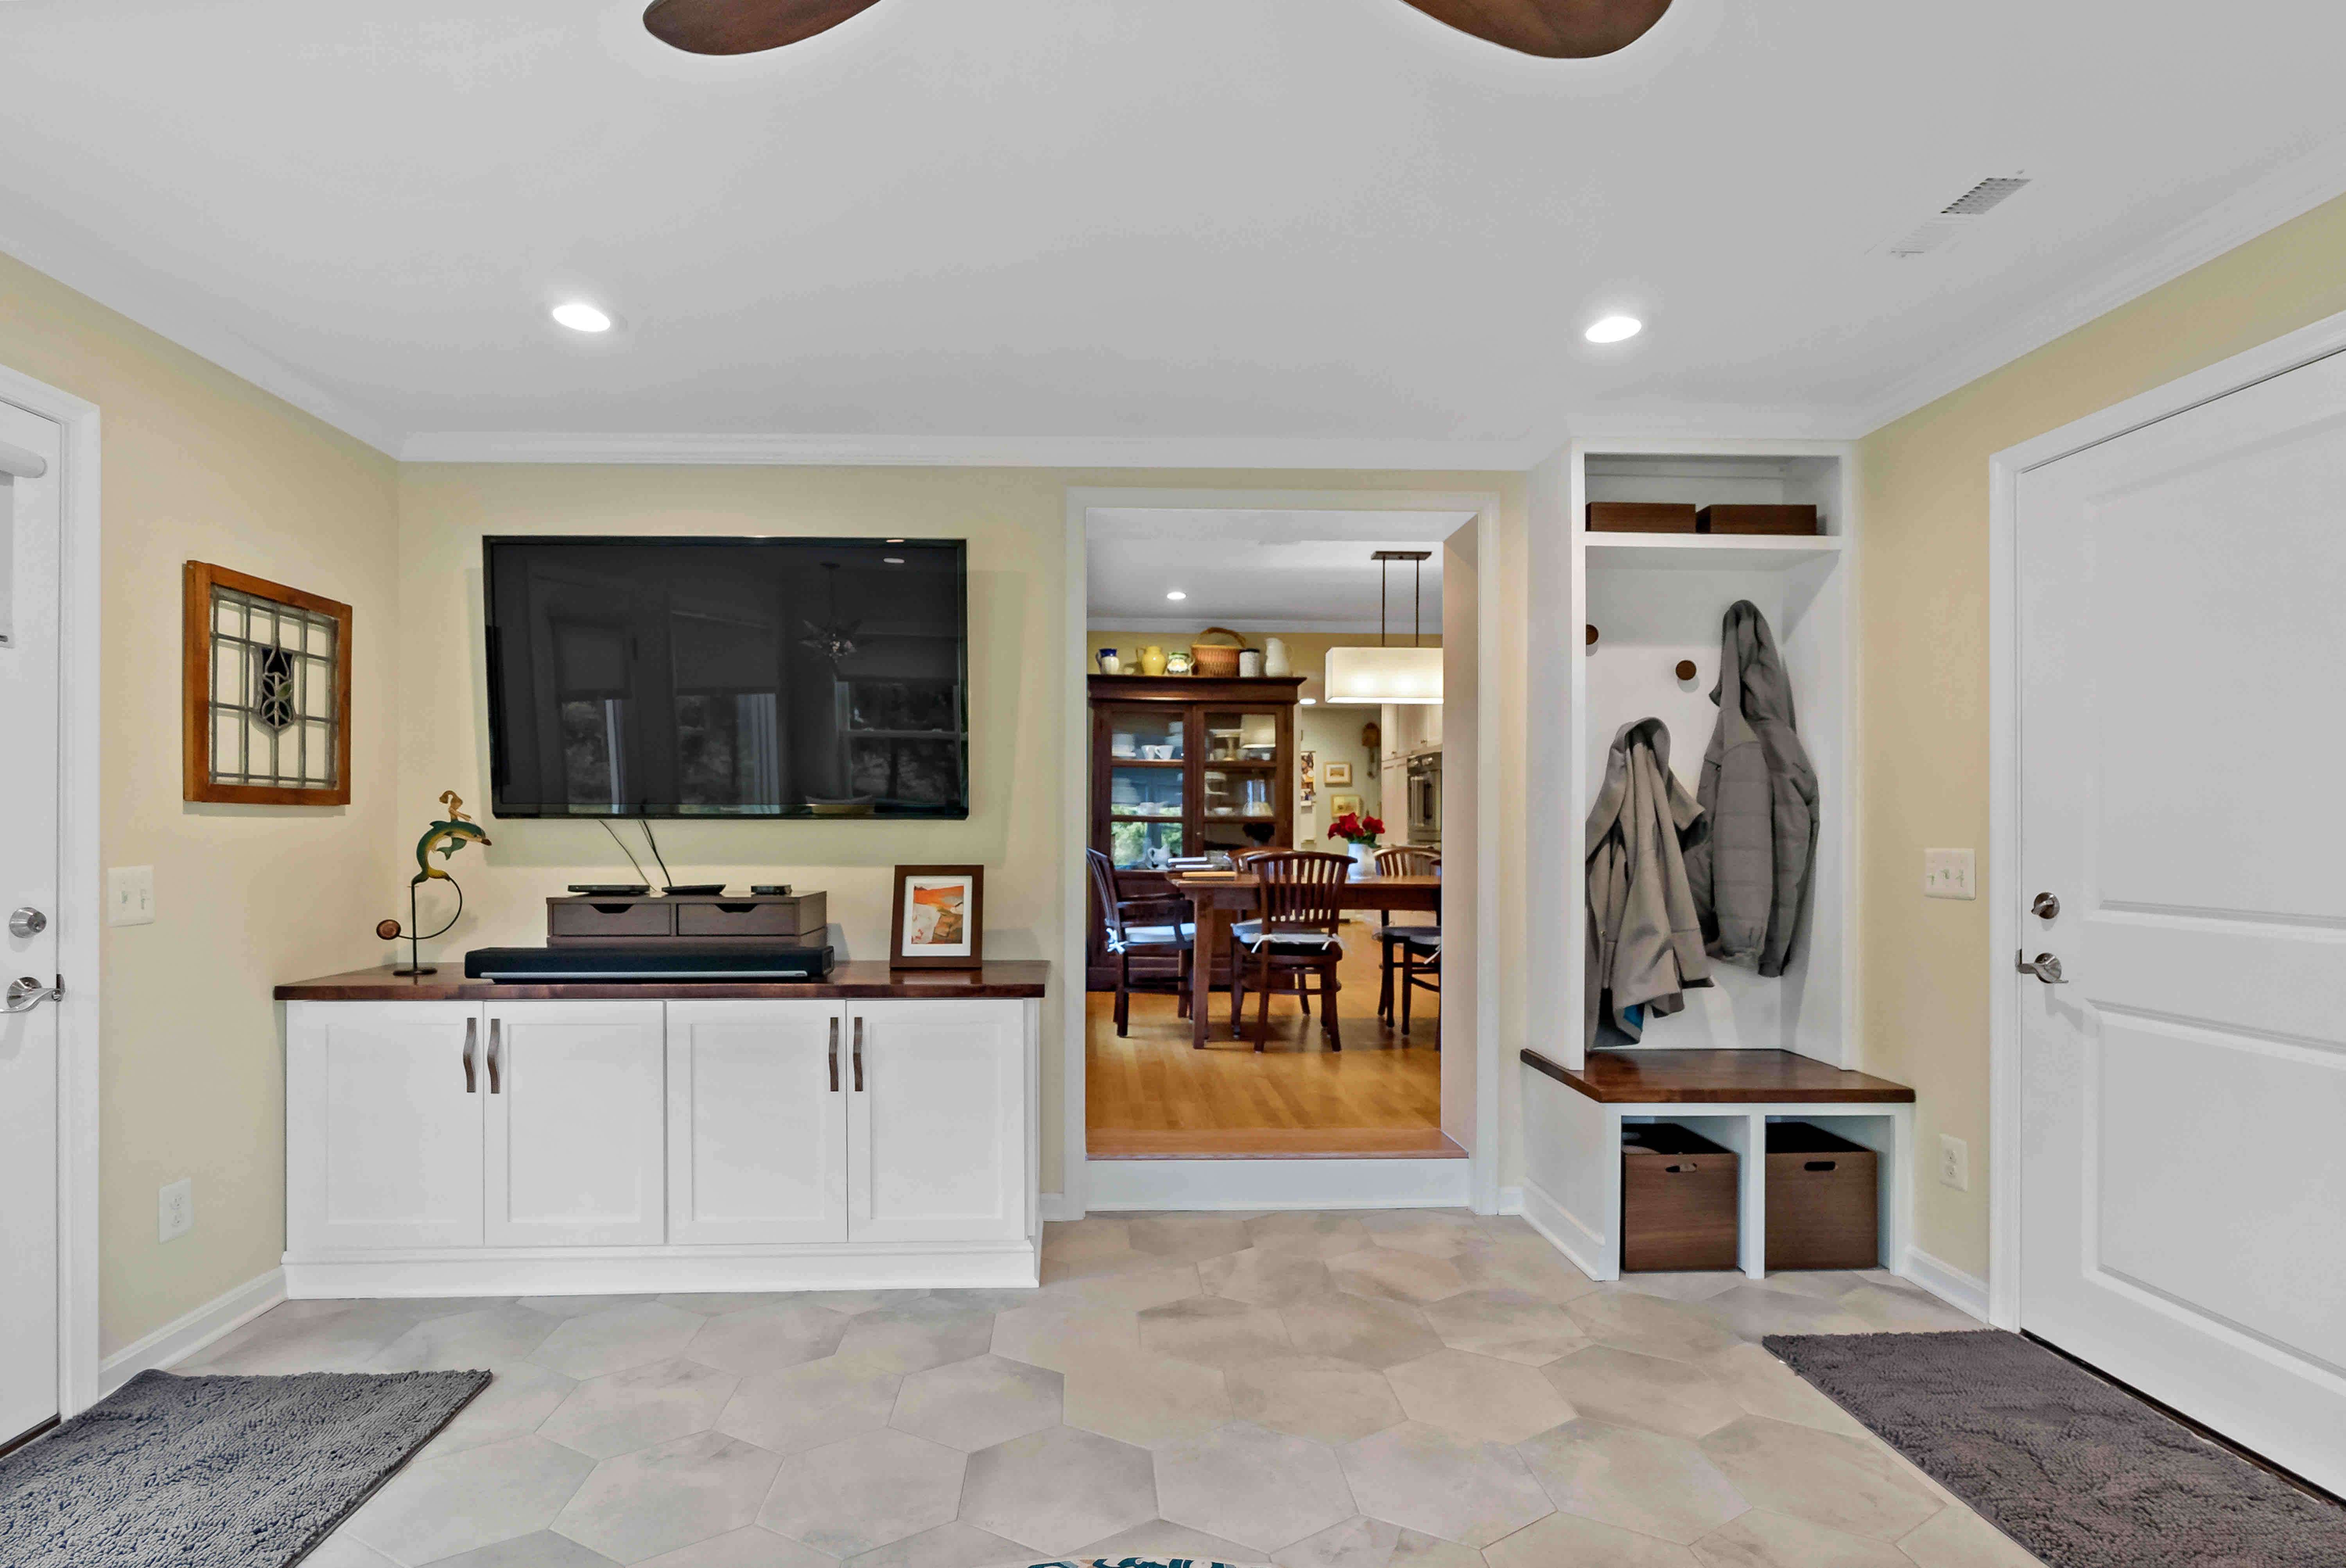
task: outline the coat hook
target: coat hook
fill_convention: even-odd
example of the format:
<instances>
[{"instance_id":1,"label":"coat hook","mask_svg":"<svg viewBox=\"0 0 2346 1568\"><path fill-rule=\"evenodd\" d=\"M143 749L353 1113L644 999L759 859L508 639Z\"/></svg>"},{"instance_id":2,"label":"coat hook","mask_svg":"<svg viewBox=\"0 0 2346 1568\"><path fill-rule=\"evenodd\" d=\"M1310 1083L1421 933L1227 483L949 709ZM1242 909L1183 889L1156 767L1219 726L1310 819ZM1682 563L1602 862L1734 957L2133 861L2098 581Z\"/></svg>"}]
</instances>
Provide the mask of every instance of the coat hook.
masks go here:
<instances>
[{"instance_id":1,"label":"coat hook","mask_svg":"<svg viewBox=\"0 0 2346 1568\"><path fill-rule=\"evenodd\" d=\"M1691 681L1697 677L1698 672L1696 664L1691 659L1682 659L1676 664L1675 670L1676 677L1682 681Z\"/></svg>"},{"instance_id":2,"label":"coat hook","mask_svg":"<svg viewBox=\"0 0 2346 1568\"><path fill-rule=\"evenodd\" d=\"M1585 629L1586 634L1585 638L1586 645L1593 647L1598 641L1599 636L1598 629L1592 624L1588 624Z\"/></svg>"}]
</instances>

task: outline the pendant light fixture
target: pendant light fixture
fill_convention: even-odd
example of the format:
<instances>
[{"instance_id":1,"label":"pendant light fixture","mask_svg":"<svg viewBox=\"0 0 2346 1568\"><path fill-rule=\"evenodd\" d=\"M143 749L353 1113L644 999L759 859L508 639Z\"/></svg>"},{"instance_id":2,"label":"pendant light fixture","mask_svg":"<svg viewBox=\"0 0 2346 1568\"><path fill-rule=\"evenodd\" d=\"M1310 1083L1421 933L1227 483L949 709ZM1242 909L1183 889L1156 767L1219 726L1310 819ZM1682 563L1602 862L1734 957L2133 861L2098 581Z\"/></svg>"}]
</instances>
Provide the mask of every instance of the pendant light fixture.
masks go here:
<instances>
[{"instance_id":1,"label":"pendant light fixture","mask_svg":"<svg viewBox=\"0 0 2346 1568\"><path fill-rule=\"evenodd\" d=\"M1336 647L1326 651L1324 668L1325 699L1329 704L1433 706L1443 702L1443 650L1422 647L1422 564L1432 555L1431 550L1377 550L1372 556L1380 564L1380 639L1378 647ZM1406 647L1389 647L1386 627L1386 585L1390 565L1394 561L1412 562L1417 577L1413 592L1414 620L1412 645Z\"/></svg>"}]
</instances>

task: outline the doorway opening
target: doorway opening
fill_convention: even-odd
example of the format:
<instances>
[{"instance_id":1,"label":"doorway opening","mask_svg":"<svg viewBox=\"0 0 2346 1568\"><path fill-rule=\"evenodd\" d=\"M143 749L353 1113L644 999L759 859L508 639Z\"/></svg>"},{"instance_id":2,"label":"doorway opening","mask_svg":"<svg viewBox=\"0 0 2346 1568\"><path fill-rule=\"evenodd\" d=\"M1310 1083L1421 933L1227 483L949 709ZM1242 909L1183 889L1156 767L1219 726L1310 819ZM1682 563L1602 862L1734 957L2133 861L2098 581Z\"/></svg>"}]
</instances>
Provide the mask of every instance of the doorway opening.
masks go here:
<instances>
[{"instance_id":1,"label":"doorway opening","mask_svg":"<svg viewBox=\"0 0 2346 1568\"><path fill-rule=\"evenodd\" d=\"M1459 687L1473 700L1476 634L1472 567L1479 512L1429 497L1428 507L1096 504L1082 509L1085 728L1082 1134L1097 1207L1116 1207L1116 1192L1175 1186L1124 1162L1315 1160L1333 1198L1464 1202L1475 1064L1472 975L1458 974L1457 892L1474 887L1474 833L1455 833L1458 768L1445 766ZM1265 884L1316 876L1341 881L1318 893L1271 891ZM1290 910L1320 932L1263 932ZM1334 1165L1362 1169L1362 1183L1346 1188ZM1383 1162L1419 1162L1426 1168L1395 1176Z\"/></svg>"}]
</instances>

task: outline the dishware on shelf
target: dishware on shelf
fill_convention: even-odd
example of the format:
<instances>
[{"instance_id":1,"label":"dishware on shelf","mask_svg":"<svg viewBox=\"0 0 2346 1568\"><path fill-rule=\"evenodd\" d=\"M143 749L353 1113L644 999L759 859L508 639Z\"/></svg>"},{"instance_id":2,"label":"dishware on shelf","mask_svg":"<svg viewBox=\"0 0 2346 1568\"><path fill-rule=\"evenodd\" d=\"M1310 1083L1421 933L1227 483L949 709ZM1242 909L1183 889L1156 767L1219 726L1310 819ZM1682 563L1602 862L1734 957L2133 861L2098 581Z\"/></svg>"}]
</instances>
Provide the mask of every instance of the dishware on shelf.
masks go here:
<instances>
[{"instance_id":1,"label":"dishware on shelf","mask_svg":"<svg viewBox=\"0 0 2346 1568\"><path fill-rule=\"evenodd\" d=\"M1103 647L1096 656L1100 674L1114 676L1124 673L1119 650L1112 647Z\"/></svg>"},{"instance_id":2,"label":"dishware on shelf","mask_svg":"<svg viewBox=\"0 0 2346 1568\"><path fill-rule=\"evenodd\" d=\"M1136 736L1130 732L1111 732L1111 753L1114 758L1129 759L1136 756Z\"/></svg>"},{"instance_id":3,"label":"dishware on shelf","mask_svg":"<svg viewBox=\"0 0 2346 1568\"><path fill-rule=\"evenodd\" d=\"M1175 649L1165 656L1165 674L1171 676L1188 676L1194 673L1194 660L1191 654Z\"/></svg>"},{"instance_id":4,"label":"dishware on shelf","mask_svg":"<svg viewBox=\"0 0 2346 1568\"><path fill-rule=\"evenodd\" d=\"M1160 677L1168 673L1168 663L1167 655L1163 647L1153 644L1140 647L1138 655L1140 674L1148 677Z\"/></svg>"},{"instance_id":5,"label":"dishware on shelf","mask_svg":"<svg viewBox=\"0 0 2346 1568\"><path fill-rule=\"evenodd\" d=\"M1238 674L1240 678L1258 678L1263 675L1264 655L1259 650L1248 648L1239 650Z\"/></svg>"},{"instance_id":6,"label":"dishware on shelf","mask_svg":"<svg viewBox=\"0 0 2346 1568\"><path fill-rule=\"evenodd\" d=\"M1292 673L1286 645L1280 637L1268 636L1264 640L1262 675L1270 677L1284 677Z\"/></svg>"}]
</instances>

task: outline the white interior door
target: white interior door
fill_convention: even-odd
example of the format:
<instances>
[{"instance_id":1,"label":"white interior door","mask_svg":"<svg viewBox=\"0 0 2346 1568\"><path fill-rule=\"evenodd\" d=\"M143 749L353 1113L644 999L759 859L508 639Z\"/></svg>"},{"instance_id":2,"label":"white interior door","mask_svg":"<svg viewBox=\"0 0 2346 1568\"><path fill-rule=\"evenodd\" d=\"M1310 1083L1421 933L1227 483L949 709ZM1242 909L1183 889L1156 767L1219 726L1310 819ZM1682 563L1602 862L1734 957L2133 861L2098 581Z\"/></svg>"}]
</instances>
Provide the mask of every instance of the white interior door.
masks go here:
<instances>
[{"instance_id":1,"label":"white interior door","mask_svg":"<svg viewBox=\"0 0 2346 1568\"><path fill-rule=\"evenodd\" d=\"M672 1243L839 1243L847 1239L846 1073L843 1005L836 1001L684 1001L667 1003L668 1079L668 1240Z\"/></svg>"},{"instance_id":2,"label":"white interior door","mask_svg":"<svg viewBox=\"0 0 2346 1568\"><path fill-rule=\"evenodd\" d=\"M486 1020L486 1243L496 1246L657 1244L664 1240L666 1094L663 1004L656 1000L488 1003Z\"/></svg>"},{"instance_id":3,"label":"white interior door","mask_svg":"<svg viewBox=\"0 0 2346 1568\"><path fill-rule=\"evenodd\" d=\"M62 433L54 423L0 402L0 919L5 959L0 984L28 979L35 996L57 979L59 698L59 471ZM58 1024L56 1005L19 993L0 1016L0 1445L43 1423L60 1410L58 1290Z\"/></svg>"},{"instance_id":4,"label":"white interior door","mask_svg":"<svg viewBox=\"0 0 2346 1568\"><path fill-rule=\"evenodd\" d=\"M2021 1325L2325 1487L2346 1491L2346 839L2334 820L2346 768L2346 356L2277 377L2023 474L2016 493L2021 874L2019 921L2026 956L2055 955L2064 984L2015 972L2023 1079ZM2058 899L2058 914L2028 912L2039 893Z\"/></svg>"}]
</instances>

